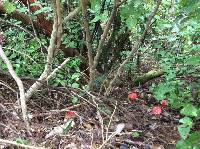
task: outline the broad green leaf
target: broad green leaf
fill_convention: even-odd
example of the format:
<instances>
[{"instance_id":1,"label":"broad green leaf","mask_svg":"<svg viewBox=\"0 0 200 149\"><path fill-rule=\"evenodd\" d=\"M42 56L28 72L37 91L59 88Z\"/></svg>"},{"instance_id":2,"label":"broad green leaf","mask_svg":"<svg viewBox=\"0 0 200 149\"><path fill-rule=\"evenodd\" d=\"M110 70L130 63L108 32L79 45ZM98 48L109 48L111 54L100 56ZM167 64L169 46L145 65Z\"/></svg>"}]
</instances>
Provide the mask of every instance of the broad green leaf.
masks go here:
<instances>
[{"instance_id":1,"label":"broad green leaf","mask_svg":"<svg viewBox=\"0 0 200 149\"><path fill-rule=\"evenodd\" d=\"M94 10L98 7L99 9L100 7L100 0L90 0L91 5L91 9Z\"/></svg>"},{"instance_id":2,"label":"broad green leaf","mask_svg":"<svg viewBox=\"0 0 200 149\"><path fill-rule=\"evenodd\" d=\"M188 145L185 140L181 139L183 140L179 140L176 145L176 149L188 149Z\"/></svg>"},{"instance_id":3,"label":"broad green leaf","mask_svg":"<svg viewBox=\"0 0 200 149\"><path fill-rule=\"evenodd\" d=\"M158 100L162 100L166 98L166 93L170 92L171 90L171 89L168 84L160 83L162 84L159 84L156 88L154 92L154 97Z\"/></svg>"},{"instance_id":4,"label":"broad green leaf","mask_svg":"<svg viewBox=\"0 0 200 149\"><path fill-rule=\"evenodd\" d=\"M137 132L134 132L130 135L134 138L137 138L141 135Z\"/></svg>"},{"instance_id":5,"label":"broad green leaf","mask_svg":"<svg viewBox=\"0 0 200 149\"><path fill-rule=\"evenodd\" d=\"M189 134L191 127L187 126L183 124L184 125L179 125L178 128L179 133L183 139L186 139Z\"/></svg>"},{"instance_id":6,"label":"broad green leaf","mask_svg":"<svg viewBox=\"0 0 200 149\"><path fill-rule=\"evenodd\" d=\"M16 143L27 145L28 143L28 141L20 137L18 139L17 137L15 141L18 142Z\"/></svg>"},{"instance_id":7,"label":"broad green leaf","mask_svg":"<svg viewBox=\"0 0 200 149\"><path fill-rule=\"evenodd\" d=\"M71 101L74 105L75 104L78 102L78 98L74 96L72 98L71 96Z\"/></svg>"},{"instance_id":8,"label":"broad green leaf","mask_svg":"<svg viewBox=\"0 0 200 149\"><path fill-rule=\"evenodd\" d=\"M137 20L130 16L131 17L128 17L127 21L126 19L126 24L129 29L132 30L132 28L136 26L137 22Z\"/></svg>"},{"instance_id":9,"label":"broad green leaf","mask_svg":"<svg viewBox=\"0 0 200 149\"><path fill-rule=\"evenodd\" d=\"M189 117L185 117L181 119L180 118L179 122L186 125L191 126L192 126L193 123L191 118Z\"/></svg>"},{"instance_id":10,"label":"broad green leaf","mask_svg":"<svg viewBox=\"0 0 200 149\"><path fill-rule=\"evenodd\" d=\"M186 116L192 116L196 117L197 116L197 112L198 112L197 108L191 104L188 104L185 106L184 107L181 111L181 115L182 114Z\"/></svg>"},{"instance_id":11,"label":"broad green leaf","mask_svg":"<svg viewBox=\"0 0 200 149\"><path fill-rule=\"evenodd\" d=\"M101 21L104 23L106 23L108 19L108 11L105 11L101 16Z\"/></svg>"},{"instance_id":12,"label":"broad green leaf","mask_svg":"<svg viewBox=\"0 0 200 149\"><path fill-rule=\"evenodd\" d=\"M200 132L195 132L191 134L191 136L187 139L188 140L186 141L192 145L197 145L200 141ZM200 143L199 146L200 148Z\"/></svg>"},{"instance_id":13,"label":"broad green leaf","mask_svg":"<svg viewBox=\"0 0 200 149\"><path fill-rule=\"evenodd\" d=\"M200 144L198 144L200 141L200 132L195 132L191 134L188 139L184 140L183 139L177 142L176 147L176 149L198 149L200 148Z\"/></svg>"},{"instance_id":14,"label":"broad green leaf","mask_svg":"<svg viewBox=\"0 0 200 149\"><path fill-rule=\"evenodd\" d=\"M46 13L51 11L51 7L43 7L40 9L35 11L34 14L35 15L42 13Z\"/></svg>"},{"instance_id":15,"label":"broad green leaf","mask_svg":"<svg viewBox=\"0 0 200 149\"><path fill-rule=\"evenodd\" d=\"M186 62L187 64L192 65L200 65L200 56L193 56L189 58Z\"/></svg>"},{"instance_id":16,"label":"broad green leaf","mask_svg":"<svg viewBox=\"0 0 200 149\"><path fill-rule=\"evenodd\" d=\"M74 83L70 86L72 86L72 88L79 88L80 85L78 83Z\"/></svg>"},{"instance_id":17,"label":"broad green leaf","mask_svg":"<svg viewBox=\"0 0 200 149\"><path fill-rule=\"evenodd\" d=\"M90 21L92 22L90 23L94 23L100 20L100 15L96 15L94 19Z\"/></svg>"},{"instance_id":18,"label":"broad green leaf","mask_svg":"<svg viewBox=\"0 0 200 149\"><path fill-rule=\"evenodd\" d=\"M10 14L16 10L16 8L14 4L8 1L5 1L3 5L4 5L4 8L8 14Z\"/></svg>"}]
</instances>

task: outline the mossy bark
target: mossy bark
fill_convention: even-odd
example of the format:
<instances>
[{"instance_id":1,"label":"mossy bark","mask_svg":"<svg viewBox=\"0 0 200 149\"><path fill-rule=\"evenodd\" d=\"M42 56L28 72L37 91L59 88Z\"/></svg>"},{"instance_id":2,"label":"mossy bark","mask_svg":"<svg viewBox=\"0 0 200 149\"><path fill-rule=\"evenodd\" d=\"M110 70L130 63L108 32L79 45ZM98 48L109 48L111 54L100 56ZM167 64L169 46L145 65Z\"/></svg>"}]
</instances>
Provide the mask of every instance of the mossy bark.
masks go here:
<instances>
[{"instance_id":1,"label":"mossy bark","mask_svg":"<svg viewBox=\"0 0 200 149\"><path fill-rule=\"evenodd\" d=\"M150 71L147 73L137 77L133 80L135 86L146 83L147 82L155 78L162 76L164 74L163 70L154 70Z\"/></svg>"}]
</instances>

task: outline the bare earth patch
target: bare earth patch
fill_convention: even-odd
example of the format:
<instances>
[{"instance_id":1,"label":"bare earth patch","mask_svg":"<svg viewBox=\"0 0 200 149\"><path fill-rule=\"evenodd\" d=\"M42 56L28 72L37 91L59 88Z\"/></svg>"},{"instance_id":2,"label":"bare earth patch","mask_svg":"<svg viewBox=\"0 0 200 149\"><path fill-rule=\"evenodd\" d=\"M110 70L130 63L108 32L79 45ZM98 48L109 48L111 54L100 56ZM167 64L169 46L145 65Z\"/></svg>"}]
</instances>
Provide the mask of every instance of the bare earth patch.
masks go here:
<instances>
[{"instance_id":1,"label":"bare earth patch","mask_svg":"<svg viewBox=\"0 0 200 149\"><path fill-rule=\"evenodd\" d=\"M148 85L135 89L138 91L139 99L134 102L127 99L129 88L125 85L120 88L115 88L111 96L107 98L98 95L94 93L85 93L81 97L77 96L80 101L74 105L70 102L70 97L75 94L79 96L79 92L69 88L56 88L44 85L42 89L36 93L28 103L28 110L30 115L31 129L30 133L27 133L23 119L22 121L20 110L13 106L18 96L15 92L17 88L14 81L6 75L0 75L0 80L3 80L5 84L0 84L0 139L15 141L34 146L54 149L58 148L63 149L86 149L103 147L101 148L122 149L134 148L149 149L158 149L160 148L171 149L175 148L175 144L180 138L177 131L178 118L179 118L178 112L172 109L164 108L162 114L158 117L153 116L150 111L153 104L157 104L155 100L150 96L151 94L148 90ZM66 111L72 111L76 114L73 119L74 125L64 132L47 137L48 134L57 127L65 124L70 120L65 118ZM117 134L110 138L108 137L117 131L116 129L119 124L123 124L125 126L119 134ZM0 149L17 148L11 145L0 143ZM29 80L24 80L27 87L31 85L33 81ZM105 144L102 147L103 139Z\"/></svg>"}]
</instances>

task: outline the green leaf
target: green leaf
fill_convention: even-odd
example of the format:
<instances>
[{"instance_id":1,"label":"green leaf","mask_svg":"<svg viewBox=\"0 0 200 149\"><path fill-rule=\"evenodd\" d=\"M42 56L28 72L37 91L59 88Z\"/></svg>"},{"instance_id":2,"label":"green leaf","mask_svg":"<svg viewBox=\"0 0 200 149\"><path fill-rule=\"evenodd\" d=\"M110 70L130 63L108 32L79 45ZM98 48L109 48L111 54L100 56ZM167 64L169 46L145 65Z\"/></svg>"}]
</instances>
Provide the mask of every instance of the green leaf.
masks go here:
<instances>
[{"instance_id":1,"label":"green leaf","mask_svg":"<svg viewBox=\"0 0 200 149\"><path fill-rule=\"evenodd\" d=\"M188 65L199 65L200 63L200 56L193 56L189 58L186 62Z\"/></svg>"},{"instance_id":2,"label":"green leaf","mask_svg":"<svg viewBox=\"0 0 200 149\"><path fill-rule=\"evenodd\" d=\"M186 116L192 116L196 117L197 116L197 112L198 112L197 108L191 104L187 104L181 111L181 115L182 114Z\"/></svg>"},{"instance_id":3,"label":"green leaf","mask_svg":"<svg viewBox=\"0 0 200 149\"><path fill-rule=\"evenodd\" d=\"M16 53L12 53L10 57L8 58L13 59L17 57Z\"/></svg>"},{"instance_id":4,"label":"green leaf","mask_svg":"<svg viewBox=\"0 0 200 149\"><path fill-rule=\"evenodd\" d=\"M78 102L78 98L73 96L72 98L71 96L71 101L74 105L75 104Z\"/></svg>"},{"instance_id":5,"label":"green leaf","mask_svg":"<svg viewBox=\"0 0 200 149\"><path fill-rule=\"evenodd\" d=\"M187 142L191 144L191 145L195 145L199 144L200 147L199 141L200 143L200 132L195 132L191 134L191 135L187 140Z\"/></svg>"},{"instance_id":6,"label":"green leaf","mask_svg":"<svg viewBox=\"0 0 200 149\"><path fill-rule=\"evenodd\" d=\"M101 21L104 23L106 23L108 19L108 11L104 11L104 12L101 16Z\"/></svg>"},{"instance_id":7,"label":"green leaf","mask_svg":"<svg viewBox=\"0 0 200 149\"><path fill-rule=\"evenodd\" d=\"M193 122L191 118L189 117L185 117L181 119L180 118L179 122L186 125L191 126L192 126Z\"/></svg>"},{"instance_id":8,"label":"green leaf","mask_svg":"<svg viewBox=\"0 0 200 149\"><path fill-rule=\"evenodd\" d=\"M179 141L178 141L176 145L176 149L188 149L188 146L186 142L184 141L186 140L181 140Z\"/></svg>"},{"instance_id":9,"label":"green leaf","mask_svg":"<svg viewBox=\"0 0 200 149\"><path fill-rule=\"evenodd\" d=\"M14 4L8 1L5 1L3 5L4 5L4 8L8 14L10 14L16 10L16 8Z\"/></svg>"},{"instance_id":10,"label":"green leaf","mask_svg":"<svg viewBox=\"0 0 200 149\"><path fill-rule=\"evenodd\" d=\"M199 149L200 147L200 145L198 144L200 141L200 132L196 132L192 133L188 139L184 140L183 139L177 142L176 147L176 149Z\"/></svg>"},{"instance_id":11,"label":"green leaf","mask_svg":"<svg viewBox=\"0 0 200 149\"><path fill-rule=\"evenodd\" d=\"M95 17L92 21L91 19L91 23L94 23L100 20L101 19L100 15L98 15L96 16Z\"/></svg>"},{"instance_id":12,"label":"green leaf","mask_svg":"<svg viewBox=\"0 0 200 149\"><path fill-rule=\"evenodd\" d=\"M68 121L67 122L65 125L64 133L67 133L75 124L74 120L71 119Z\"/></svg>"},{"instance_id":13,"label":"green leaf","mask_svg":"<svg viewBox=\"0 0 200 149\"><path fill-rule=\"evenodd\" d=\"M178 128L179 133L183 139L186 139L189 134L191 127L187 126L183 124L184 125L179 125Z\"/></svg>"},{"instance_id":14,"label":"green leaf","mask_svg":"<svg viewBox=\"0 0 200 149\"><path fill-rule=\"evenodd\" d=\"M73 83L71 86L73 87L71 88L79 88L81 86L77 83Z\"/></svg>"},{"instance_id":15,"label":"green leaf","mask_svg":"<svg viewBox=\"0 0 200 149\"><path fill-rule=\"evenodd\" d=\"M90 0L91 5L91 9L94 10L95 10L96 7L100 7L100 0Z\"/></svg>"},{"instance_id":16,"label":"green leaf","mask_svg":"<svg viewBox=\"0 0 200 149\"><path fill-rule=\"evenodd\" d=\"M21 138L16 138L15 140L18 144L22 144L27 145L28 143L28 141L20 137Z\"/></svg>"},{"instance_id":17,"label":"green leaf","mask_svg":"<svg viewBox=\"0 0 200 149\"><path fill-rule=\"evenodd\" d=\"M170 92L171 91L171 87L168 86L170 85L162 83L160 84L155 88L154 93L154 97L158 100L162 100L166 98L166 93Z\"/></svg>"},{"instance_id":18,"label":"green leaf","mask_svg":"<svg viewBox=\"0 0 200 149\"><path fill-rule=\"evenodd\" d=\"M40 9L35 11L34 14L35 15L42 13L47 13L51 11L51 7L43 7Z\"/></svg>"},{"instance_id":19,"label":"green leaf","mask_svg":"<svg viewBox=\"0 0 200 149\"><path fill-rule=\"evenodd\" d=\"M127 18L129 19L126 20L126 24L129 29L131 30L136 26L137 22L137 20L133 18L131 16Z\"/></svg>"},{"instance_id":20,"label":"green leaf","mask_svg":"<svg viewBox=\"0 0 200 149\"><path fill-rule=\"evenodd\" d=\"M137 138L141 135L137 132L134 132L130 135L134 138Z\"/></svg>"}]
</instances>

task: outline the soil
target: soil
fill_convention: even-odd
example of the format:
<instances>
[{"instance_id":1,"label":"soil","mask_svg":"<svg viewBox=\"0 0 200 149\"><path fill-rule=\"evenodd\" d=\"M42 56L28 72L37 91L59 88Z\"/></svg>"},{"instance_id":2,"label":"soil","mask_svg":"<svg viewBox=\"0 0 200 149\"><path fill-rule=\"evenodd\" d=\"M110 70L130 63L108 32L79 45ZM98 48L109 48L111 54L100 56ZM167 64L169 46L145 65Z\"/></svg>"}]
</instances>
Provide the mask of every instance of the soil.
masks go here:
<instances>
[{"instance_id":1,"label":"soil","mask_svg":"<svg viewBox=\"0 0 200 149\"><path fill-rule=\"evenodd\" d=\"M22 119L20 107L16 104L18 96L18 89L14 80L9 75L1 74L0 79L0 139L15 141L34 146L55 149L95 149L101 147L103 140L106 142L102 147L106 149L157 149L173 149L180 138L177 130L178 120L180 117L179 112L166 106L163 108L160 116L154 116L151 112L152 106L161 104L155 100L149 90L151 83L160 80L153 80L142 86L136 88L132 88L131 82L124 81L123 85L119 87L114 87L112 93L109 97L105 97L100 94L91 92L89 93L84 93L73 89L69 87L53 87L49 85L45 85L27 102L28 106L28 111L30 118L31 129L28 131ZM69 124L63 133L58 133L51 136L52 130L58 128L67 123ZM137 100L132 101L127 98L129 92L137 92L138 96L139 96ZM23 81L26 89L28 89L36 80L25 79L24 77ZM0 148L2 149L21 148L8 144L0 144ZM66 117L66 111L72 111L76 114L73 118ZM72 96L76 96L79 101L72 105L71 98ZM120 131L119 135L114 133ZM73 120L74 125L71 124Z\"/></svg>"}]
</instances>

